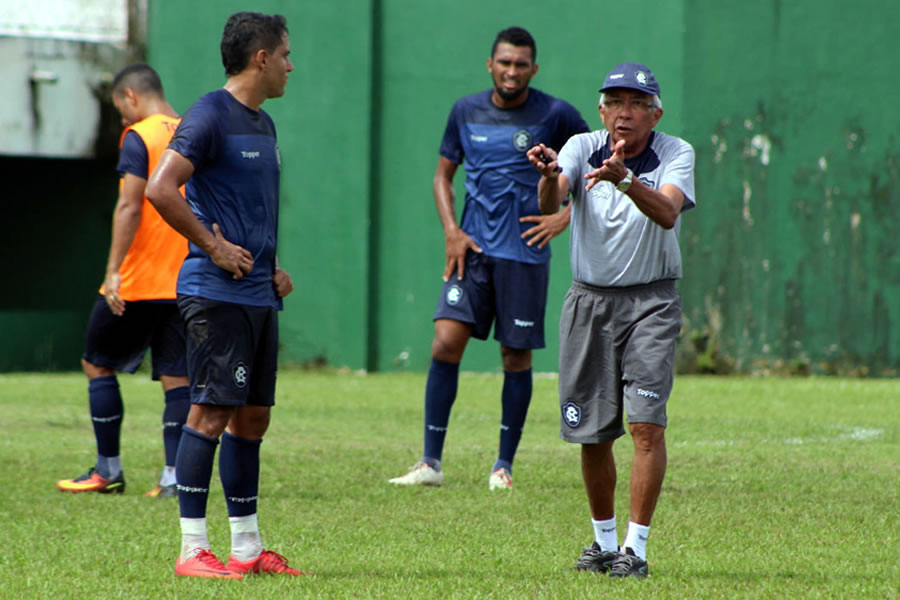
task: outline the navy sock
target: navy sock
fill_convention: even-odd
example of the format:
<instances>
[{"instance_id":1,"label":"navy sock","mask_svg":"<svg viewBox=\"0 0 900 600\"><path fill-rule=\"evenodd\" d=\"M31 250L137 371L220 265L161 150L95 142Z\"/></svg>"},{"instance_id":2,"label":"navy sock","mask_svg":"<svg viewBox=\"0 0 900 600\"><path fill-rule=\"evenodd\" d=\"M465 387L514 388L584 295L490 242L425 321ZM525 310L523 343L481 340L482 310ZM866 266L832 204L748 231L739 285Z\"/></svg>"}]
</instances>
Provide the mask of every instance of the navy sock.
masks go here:
<instances>
[{"instance_id":1,"label":"navy sock","mask_svg":"<svg viewBox=\"0 0 900 600\"><path fill-rule=\"evenodd\" d=\"M211 477L218 439L205 435L184 425L182 429L182 435L178 448L175 464L180 514L181 518L201 518L205 517Z\"/></svg>"},{"instance_id":2,"label":"navy sock","mask_svg":"<svg viewBox=\"0 0 900 600\"><path fill-rule=\"evenodd\" d=\"M441 458L451 410L456 396L458 385L459 363L448 363L436 359L432 359L427 379L425 395L425 417L424 460L435 467L439 467Z\"/></svg>"},{"instance_id":3,"label":"navy sock","mask_svg":"<svg viewBox=\"0 0 900 600\"><path fill-rule=\"evenodd\" d=\"M520 441L532 395L532 369L517 372L505 372L504 383L502 393L502 416L498 459L493 469L504 468L511 470L516 451Z\"/></svg>"},{"instance_id":4,"label":"navy sock","mask_svg":"<svg viewBox=\"0 0 900 600\"><path fill-rule=\"evenodd\" d=\"M190 408L190 386L181 386L165 391L165 406L162 418L162 428L165 453L165 465L174 467L179 443L182 433L182 427L186 421Z\"/></svg>"},{"instance_id":5,"label":"navy sock","mask_svg":"<svg viewBox=\"0 0 900 600\"><path fill-rule=\"evenodd\" d=\"M107 457L118 457L120 453L120 438L122 422L124 414L124 408L116 375L92 378L88 387L90 412L96 440L98 456ZM100 473L101 476L108 477L110 473Z\"/></svg>"},{"instance_id":6,"label":"navy sock","mask_svg":"<svg viewBox=\"0 0 900 600\"><path fill-rule=\"evenodd\" d=\"M231 434L226 431L223 435L219 460L219 472L226 500L227 508L229 517L237 517L251 515L257 512L260 460L260 448L262 440L248 440Z\"/></svg>"}]
</instances>

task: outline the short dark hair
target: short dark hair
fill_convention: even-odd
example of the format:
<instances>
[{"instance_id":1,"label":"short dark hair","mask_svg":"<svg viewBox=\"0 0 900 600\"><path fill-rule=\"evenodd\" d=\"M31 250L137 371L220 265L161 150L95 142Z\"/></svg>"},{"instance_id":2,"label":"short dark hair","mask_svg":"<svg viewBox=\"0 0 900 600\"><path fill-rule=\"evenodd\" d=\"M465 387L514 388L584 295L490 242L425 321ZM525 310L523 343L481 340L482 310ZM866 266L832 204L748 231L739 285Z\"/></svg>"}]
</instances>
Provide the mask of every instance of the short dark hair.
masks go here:
<instances>
[{"instance_id":1,"label":"short dark hair","mask_svg":"<svg viewBox=\"0 0 900 600\"><path fill-rule=\"evenodd\" d=\"M226 22L220 47L221 51L222 62L227 76L238 74L246 68L252 55L259 50L264 49L272 53L282 42L282 36L288 32L285 17L281 15L267 15L255 12L242 11L232 15Z\"/></svg>"},{"instance_id":2,"label":"short dark hair","mask_svg":"<svg viewBox=\"0 0 900 600\"><path fill-rule=\"evenodd\" d=\"M532 62L536 64L536 56L537 54L535 41L531 34L525 29L520 27L510 27L499 32L496 37L491 49L491 57L493 57L499 43L508 43L514 46L521 47L530 47L532 52Z\"/></svg>"},{"instance_id":3,"label":"short dark hair","mask_svg":"<svg viewBox=\"0 0 900 600\"><path fill-rule=\"evenodd\" d=\"M120 70L115 76L112 82L111 89L113 95L122 95L125 89L129 88L140 94L153 94L163 97L163 88L161 80L157 72L146 63L133 63Z\"/></svg>"}]
</instances>

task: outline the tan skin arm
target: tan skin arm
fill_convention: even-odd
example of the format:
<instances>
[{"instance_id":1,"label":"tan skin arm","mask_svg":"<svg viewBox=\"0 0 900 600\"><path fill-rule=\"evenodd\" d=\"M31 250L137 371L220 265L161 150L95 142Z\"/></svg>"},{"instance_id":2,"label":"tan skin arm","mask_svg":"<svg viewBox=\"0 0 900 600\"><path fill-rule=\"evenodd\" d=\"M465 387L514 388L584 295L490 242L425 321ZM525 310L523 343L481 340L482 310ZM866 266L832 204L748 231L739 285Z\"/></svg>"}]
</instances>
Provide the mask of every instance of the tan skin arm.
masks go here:
<instances>
[{"instance_id":1,"label":"tan skin arm","mask_svg":"<svg viewBox=\"0 0 900 600\"><path fill-rule=\"evenodd\" d=\"M683 208L684 194L677 186L670 184L665 184L658 190L650 188L635 178L626 194L647 217L666 229L671 229L674 225ZM616 145L612 156L604 161L602 166L586 174L585 178L588 182L585 189L589 190L601 181L609 181L615 184L625 178L627 171L624 162L624 141L620 140Z\"/></svg>"},{"instance_id":2,"label":"tan skin arm","mask_svg":"<svg viewBox=\"0 0 900 600\"><path fill-rule=\"evenodd\" d=\"M163 154L157 167L149 179L145 194L163 218L176 230L208 254L215 264L231 273L234 279L240 279L253 269L253 258L249 251L225 239L217 223L213 224L211 232L198 220L179 191L180 187L185 184L194 172L193 164L186 158L173 150L167 149Z\"/></svg>"},{"instance_id":3,"label":"tan skin arm","mask_svg":"<svg viewBox=\"0 0 900 600\"><path fill-rule=\"evenodd\" d=\"M104 282L104 292L106 301L112 313L119 316L123 315L125 310L125 303L119 295L121 283L121 277L119 270L140 225L144 191L146 179L127 173L123 177L122 188L113 215L111 241Z\"/></svg>"},{"instance_id":4,"label":"tan skin arm","mask_svg":"<svg viewBox=\"0 0 900 600\"><path fill-rule=\"evenodd\" d=\"M446 282L455 270L459 279L463 278L465 267L465 257L467 250L471 249L476 252L482 252L481 248L460 228L456 220L455 209L455 196L453 186L453 178L459 165L441 156L433 180L433 188L435 203L444 231L445 239L445 266L442 279Z\"/></svg>"},{"instance_id":5,"label":"tan skin arm","mask_svg":"<svg viewBox=\"0 0 900 600\"><path fill-rule=\"evenodd\" d=\"M526 154L529 160L534 167L542 176L538 184L538 195L539 207L542 214L551 215L566 211L571 212L571 207L566 207L564 211L560 211L561 202L569 195L570 183L567 176L554 170L557 165L557 153L552 149L542 144L538 144L530 149ZM551 159L549 163L545 163L540 160L540 155L545 155Z\"/></svg>"}]
</instances>

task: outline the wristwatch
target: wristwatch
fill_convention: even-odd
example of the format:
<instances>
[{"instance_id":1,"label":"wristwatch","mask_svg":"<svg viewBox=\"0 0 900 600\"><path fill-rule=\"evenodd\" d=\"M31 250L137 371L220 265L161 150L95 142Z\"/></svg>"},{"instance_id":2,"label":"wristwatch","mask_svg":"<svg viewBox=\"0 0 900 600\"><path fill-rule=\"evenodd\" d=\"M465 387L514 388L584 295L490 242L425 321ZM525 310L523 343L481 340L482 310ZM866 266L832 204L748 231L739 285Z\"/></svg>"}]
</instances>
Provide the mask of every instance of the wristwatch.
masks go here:
<instances>
[{"instance_id":1,"label":"wristwatch","mask_svg":"<svg viewBox=\"0 0 900 600\"><path fill-rule=\"evenodd\" d=\"M633 173L630 169L626 169L626 174L624 178L616 185L616 189L621 192L626 193L630 188L632 183L633 177Z\"/></svg>"}]
</instances>

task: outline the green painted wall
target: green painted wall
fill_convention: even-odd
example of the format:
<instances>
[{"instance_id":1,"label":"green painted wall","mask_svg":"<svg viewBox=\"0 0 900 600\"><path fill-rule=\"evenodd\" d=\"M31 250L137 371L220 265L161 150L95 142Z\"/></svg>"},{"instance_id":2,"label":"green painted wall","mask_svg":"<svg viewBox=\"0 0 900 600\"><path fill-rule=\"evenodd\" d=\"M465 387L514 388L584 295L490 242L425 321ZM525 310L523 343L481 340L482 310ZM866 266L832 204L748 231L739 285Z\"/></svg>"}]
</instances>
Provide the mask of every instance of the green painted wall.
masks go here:
<instances>
[{"instance_id":1,"label":"green painted wall","mask_svg":"<svg viewBox=\"0 0 900 600\"><path fill-rule=\"evenodd\" d=\"M282 201L279 258L283 267L292 275L295 291L286 300L281 319L282 359L285 364L314 362L361 367L366 363L369 320L367 302L369 218L370 103L372 82L370 7L368 1L323 3L267 0L254 3L252 10L287 17L294 67L285 96L263 104L277 125L282 163ZM184 18L184 4L173 0L151 0L149 20L148 61L158 69L177 110L185 111L195 99L226 82L218 47L227 16L248 8L247 3L232 0L191 4L192 18Z\"/></svg>"},{"instance_id":2,"label":"green painted wall","mask_svg":"<svg viewBox=\"0 0 900 600\"><path fill-rule=\"evenodd\" d=\"M855 2L851 11L844 2L710 2L695 0L686 3L685 72L685 136L696 146L699 210L685 218L683 252L686 268L682 289L688 322L688 336L708 337L721 368L884 374L893 375L900 366L900 286L900 256L898 249L898 115L891 105L900 88L895 79L900 11L895 2L871 0Z\"/></svg>"},{"instance_id":3,"label":"green painted wall","mask_svg":"<svg viewBox=\"0 0 900 600\"><path fill-rule=\"evenodd\" d=\"M626 27L610 27L608 23L626 12L620 9L589 10L597 4L585 2L557 2L549 10L546 4L511 1L437 3L412 0L385 0L382 4L381 100L379 113L380 151L373 160L379 238L372 240L378 254L374 313L378 331L370 366L379 369L427 369L433 330L431 318L441 289L444 260L444 237L433 201L432 180L438 157L438 149L449 112L456 98L491 87L491 80L485 66L495 34L511 24L526 27L536 39L539 70L531 85L572 102L592 127L601 127L597 110L598 90L607 71L623 60L647 61L662 83L666 115L662 124L678 130L681 110L678 88L682 76L680 23L682 19L680 2L662 2L642 20L643 36L635 40ZM557 322L563 296L571 280L567 233L554 241L546 328L547 348L534 354L535 370L555 372L558 352ZM478 371L502 369L498 345L493 339L485 342L471 340L461 368ZM458 215L464 200L462 168L456 174Z\"/></svg>"},{"instance_id":4,"label":"green painted wall","mask_svg":"<svg viewBox=\"0 0 900 600\"><path fill-rule=\"evenodd\" d=\"M616 5L579 1L547 3L512 1L343 0L328 3L259 0L250 9L287 16L295 67L285 97L265 103L278 126L283 163L281 261L297 285L282 316L283 363L318 363L372 369L426 369L443 260L443 237L430 192L440 138L453 100L489 86L485 63L495 32L512 24L528 27L537 38L540 70L532 84L575 105L593 127L601 126L596 110L597 88L611 66L626 59L648 63L662 84L665 114L658 128L691 141L697 152L697 209L683 218L685 334L680 348L682 369L895 373L899 367L900 256L897 247L898 119L893 107L900 12L892 0L858 0L850 11L841 0L770 0L757 4L727 0L658 0ZM112 165L95 161L64 172L65 185L39 177L47 163L0 159L0 167L30 173L35 204L16 204L12 212L19 226L2 250L9 265L28 240L57 236L13 267L18 287L7 286L0 297L0 369L76 368L89 302L102 274L115 181ZM225 83L217 48L226 17L247 4L230 0L186 4L172 0L150 0L148 60L159 70L174 107L183 112L198 96ZM556 370L556 326L561 300L569 282L568 234L555 241L547 325L548 348L534 355L537 370ZM491 371L501 368L496 342L472 342L462 368ZM457 176L458 208L462 208L462 171Z\"/></svg>"}]
</instances>

